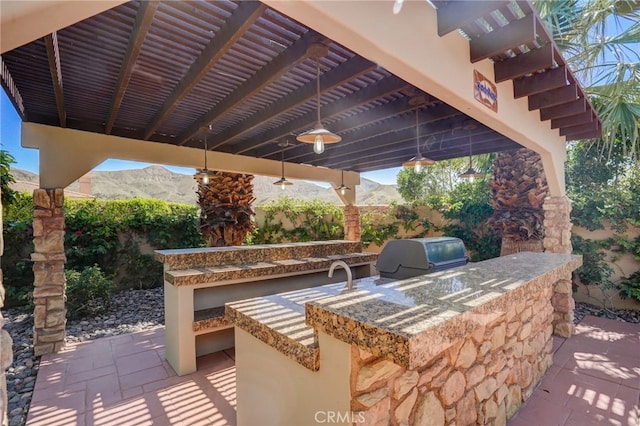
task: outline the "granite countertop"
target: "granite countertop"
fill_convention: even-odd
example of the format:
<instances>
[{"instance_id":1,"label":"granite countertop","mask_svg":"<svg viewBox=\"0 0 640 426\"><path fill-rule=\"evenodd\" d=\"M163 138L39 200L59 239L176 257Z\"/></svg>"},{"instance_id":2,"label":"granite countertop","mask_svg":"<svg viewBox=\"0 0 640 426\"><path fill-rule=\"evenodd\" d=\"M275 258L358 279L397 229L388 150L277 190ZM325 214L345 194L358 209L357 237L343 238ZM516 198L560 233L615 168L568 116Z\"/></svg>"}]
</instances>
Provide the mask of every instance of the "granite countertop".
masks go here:
<instances>
[{"instance_id":1,"label":"granite countertop","mask_svg":"<svg viewBox=\"0 0 640 426\"><path fill-rule=\"evenodd\" d=\"M470 333L505 312L512 302L564 277L582 264L582 256L523 252L404 280L371 277L355 280L353 290L348 291L342 283L247 300L227 305L226 313L238 326L304 365L310 367L296 358L303 352L306 358L311 348L318 357L315 334L318 330L347 343L352 343L377 355L385 357L407 368L415 368L447 348L455 339ZM295 327L289 328L289 321L294 321ZM299 339L297 333L303 333L305 339Z\"/></svg>"},{"instance_id":2,"label":"granite countertop","mask_svg":"<svg viewBox=\"0 0 640 426\"><path fill-rule=\"evenodd\" d=\"M328 255L324 257L294 258L252 263L214 266L165 271L165 280L175 286L185 286L242 279L257 278L273 275L300 273L309 273L319 270L327 270L335 260L342 260L351 266L373 263L377 260L378 254L364 252L366 253L351 253Z\"/></svg>"}]
</instances>

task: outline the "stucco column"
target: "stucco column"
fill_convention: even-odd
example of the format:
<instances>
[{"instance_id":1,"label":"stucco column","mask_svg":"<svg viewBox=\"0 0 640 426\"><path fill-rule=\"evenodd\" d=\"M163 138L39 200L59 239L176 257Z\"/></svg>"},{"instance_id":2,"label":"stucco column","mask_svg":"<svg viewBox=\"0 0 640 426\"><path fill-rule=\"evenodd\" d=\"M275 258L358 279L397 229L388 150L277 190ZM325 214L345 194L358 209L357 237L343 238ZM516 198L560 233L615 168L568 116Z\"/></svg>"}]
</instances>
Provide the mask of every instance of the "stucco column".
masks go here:
<instances>
[{"instance_id":1,"label":"stucco column","mask_svg":"<svg viewBox=\"0 0 640 426\"><path fill-rule=\"evenodd\" d=\"M360 216L360 212L357 206L352 205L348 205L344 207L345 229L344 233L345 235L345 240L354 241L361 241L361 231Z\"/></svg>"},{"instance_id":2,"label":"stucco column","mask_svg":"<svg viewBox=\"0 0 640 426\"><path fill-rule=\"evenodd\" d=\"M547 197L543 205L545 234L544 243L545 252L570 254L572 250L571 239L570 241L572 224L570 220L571 204L569 199L565 196L557 196L555 197ZM575 302L573 298L571 274L567 275L554 284L552 302L554 309L554 315L553 322L554 334L563 337L569 337L574 331L574 314Z\"/></svg>"},{"instance_id":3,"label":"stucco column","mask_svg":"<svg viewBox=\"0 0 640 426\"><path fill-rule=\"evenodd\" d=\"M11 364L13 359L12 344L12 340L7 331L3 329L5 321L2 315L2 309L4 305L5 291L3 284L3 278L2 271L0 268L0 425L4 426L8 425L8 414L7 409L8 405L6 381L6 370ZM3 256L3 239L2 232L0 232L0 256ZM2 228L2 219L3 215L1 202L0 204L0 228Z\"/></svg>"},{"instance_id":4,"label":"stucco column","mask_svg":"<svg viewBox=\"0 0 640 426\"><path fill-rule=\"evenodd\" d=\"M33 194L34 214L33 224L34 246L34 252L31 257L33 262L34 280L33 300L35 305L34 316L34 351L36 356L58 351L63 347L65 335L66 317L66 306L64 265L66 260L64 248L64 238L65 228L63 206L64 191L60 188L55 189L36 189Z\"/></svg>"}]
</instances>

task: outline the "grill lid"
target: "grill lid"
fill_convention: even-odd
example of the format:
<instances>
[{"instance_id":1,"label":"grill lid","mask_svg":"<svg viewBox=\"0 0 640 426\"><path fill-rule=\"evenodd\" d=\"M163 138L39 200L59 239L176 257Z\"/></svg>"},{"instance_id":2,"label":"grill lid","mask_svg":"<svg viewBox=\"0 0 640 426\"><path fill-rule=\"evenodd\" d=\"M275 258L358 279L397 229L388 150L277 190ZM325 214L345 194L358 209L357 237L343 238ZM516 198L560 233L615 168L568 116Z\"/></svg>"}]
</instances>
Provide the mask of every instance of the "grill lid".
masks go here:
<instances>
[{"instance_id":1,"label":"grill lid","mask_svg":"<svg viewBox=\"0 0 640 426\"><path fill-rule=\"evenodd\" d=\"M401 279L459 266L466 264L468 259L461 239L450 237L434 237L430 238L392 240L387 243L378 257L376 268L382 277L395 278Z\"/></svg>"}]
</instances>

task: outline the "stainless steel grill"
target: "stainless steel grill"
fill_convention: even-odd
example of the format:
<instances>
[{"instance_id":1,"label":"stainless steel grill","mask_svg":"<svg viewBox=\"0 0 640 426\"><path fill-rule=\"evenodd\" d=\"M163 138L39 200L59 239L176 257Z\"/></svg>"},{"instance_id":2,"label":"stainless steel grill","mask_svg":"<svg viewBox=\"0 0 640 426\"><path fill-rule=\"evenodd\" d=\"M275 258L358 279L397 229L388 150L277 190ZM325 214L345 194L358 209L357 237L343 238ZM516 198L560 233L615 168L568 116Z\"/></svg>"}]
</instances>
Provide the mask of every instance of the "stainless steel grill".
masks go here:
<instances>
[{"instance_id":1,"label":"stainless steel grill","mask_svg":"<svg viewBox=\"0 0 640 426\"><path fill-rule=\"evenodd\" d=\"M468 261L463 242L460 238L446 237L431 237L433 238L406 239L394 240L387 242L379 256L375 267L382 278L403 279L465 265Z\"/></svg>"}]
</instances>

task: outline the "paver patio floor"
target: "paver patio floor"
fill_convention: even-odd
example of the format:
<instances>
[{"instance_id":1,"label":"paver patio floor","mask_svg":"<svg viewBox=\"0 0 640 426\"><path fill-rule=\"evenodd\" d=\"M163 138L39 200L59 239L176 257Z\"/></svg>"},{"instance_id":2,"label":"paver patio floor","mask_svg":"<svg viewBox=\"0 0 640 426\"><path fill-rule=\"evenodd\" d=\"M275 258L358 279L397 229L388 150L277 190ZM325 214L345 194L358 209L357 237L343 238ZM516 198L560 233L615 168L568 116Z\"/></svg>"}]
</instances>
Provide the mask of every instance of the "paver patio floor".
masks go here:
<instances>
[{"instance_id":1,"label":"paver patio floor","mask_svg":"<svg viewBox=\"0 0 640 426\"><path fill-rule=\"evenodd\" d=\"M178 378L164 359L164 327L153 330L112 337L70 345L59 353L43 356L35 387L27 424L39 425L232 425L236 423L235 406L235 367L233 349L198 358L198 372ZM530 399L510 422L508 426L595 425L613 425L638 426L640 415L640 325L586 316L578 326L576 335L566 341L555 338L554 364Z\"/></svg>"}]
</instances>

